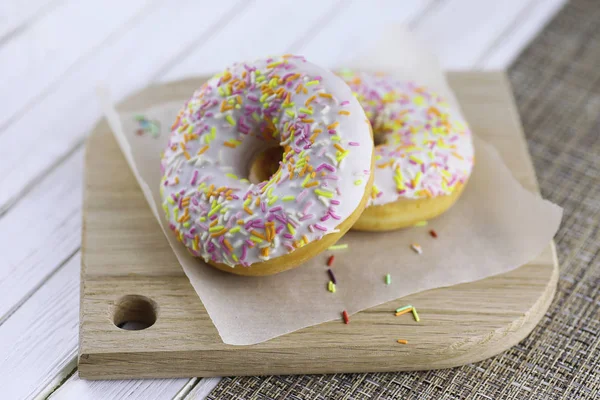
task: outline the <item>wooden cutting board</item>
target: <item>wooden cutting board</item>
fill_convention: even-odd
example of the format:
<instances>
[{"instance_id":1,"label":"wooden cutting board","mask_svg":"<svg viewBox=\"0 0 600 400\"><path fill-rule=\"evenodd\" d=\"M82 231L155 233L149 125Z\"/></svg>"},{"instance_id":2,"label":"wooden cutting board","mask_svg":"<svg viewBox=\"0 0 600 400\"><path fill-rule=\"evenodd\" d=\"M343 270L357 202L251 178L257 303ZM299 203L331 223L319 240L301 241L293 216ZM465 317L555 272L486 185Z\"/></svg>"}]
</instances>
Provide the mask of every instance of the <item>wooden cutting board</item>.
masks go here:
<instances>
[{"instance_id":1,"label":"wooden cutting board","mask_svg":"<svg viewBox=\"0 0 600 400\"><path fill-rule=\"evenodd\" d=\"M525 338L543 316L553 298L558 276L558 269L554 248L552 244L534 261L511 272L476 282L422 292L363 311L353 316L351 324L334 321L311 327L252 346L223 345L207 313L172 252L104 119L96 127L87 142L82 245L79 375L87 379L105 379L358 372L417 370L453 367L482 360L504 351ZM473 130L496 147L516 178L529 190L538 191L536 180L509 85L503 73L451 73L450 80ZM150 87L129 97L122 106L133 109L152 103L184 98L202 82L197 79ZM417 324L410 318L394 318L390 311L404 304L417 304L422 321ZM152 326L142 330L124 330L115 325L135 321ZM409 340L405 346L395 342L399 337Z\"/></svg>"}]
</instances>

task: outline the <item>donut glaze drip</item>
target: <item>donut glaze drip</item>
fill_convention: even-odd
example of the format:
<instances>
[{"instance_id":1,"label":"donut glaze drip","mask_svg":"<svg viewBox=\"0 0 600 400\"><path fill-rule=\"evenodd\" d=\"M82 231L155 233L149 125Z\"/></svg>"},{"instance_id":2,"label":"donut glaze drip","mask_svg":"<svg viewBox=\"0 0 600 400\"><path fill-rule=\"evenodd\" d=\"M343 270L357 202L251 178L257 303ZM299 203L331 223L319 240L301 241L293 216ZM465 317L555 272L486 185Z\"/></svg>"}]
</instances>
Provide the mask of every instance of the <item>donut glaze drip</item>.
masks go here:
<instances>
[{"instance_id":1,"label":"donut glaze drip","mask_svg":"<svg viewBox=\"0 0 600 400\"><path fill-rule=\"evenodd\" d=\"M247 63L236 63L204 84L183 107L172 127L169 143L162 157L161 195L164 209L170 228L193 255L218 263L247 266L284 255L336 231L336 227L354 212L364 195L370 174L373 147L369 123L361 107L346 84L331 72L308 62L301 57L288 55ZM283 148L283 157L278 170L266 181L256 184L250 183L246 178L251 160L256 153L277 146Z\"/></svg>"},{"instance_id":2,"label":"donut glaze drip","mask_svg":"<svg viewBox=\"0 0 600 400\"><path fill-rule=\"evenodd\" d=\"M464 184L470 175L474 161L474 152L470 130L458 112L454 110L439 96L413 82L398 81L389 76L347 70L343 70L338 73L351 88L362 106L373 127L375 138L383 143L375 147L375 176L370 205L382 205L396 201L402 198L413 199L451 195L459 183Z\"/></svg>"}]
</instances>

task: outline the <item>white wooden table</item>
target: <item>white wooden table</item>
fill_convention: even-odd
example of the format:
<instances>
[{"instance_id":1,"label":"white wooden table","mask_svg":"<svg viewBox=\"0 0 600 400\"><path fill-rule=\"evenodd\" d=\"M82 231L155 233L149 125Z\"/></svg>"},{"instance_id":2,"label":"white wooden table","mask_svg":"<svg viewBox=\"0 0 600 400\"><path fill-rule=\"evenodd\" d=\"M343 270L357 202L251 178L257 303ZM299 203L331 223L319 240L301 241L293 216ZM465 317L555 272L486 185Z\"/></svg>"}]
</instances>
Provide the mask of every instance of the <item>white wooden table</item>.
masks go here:
<instances>
[{"instance_id":1,"label":"white wooden table","mask_svg":"<svg viewBox=\"0 0 600 400\"><path fill-rule=\"evenodd\" d=\"M403 22L432 46L448 69L504 69L566 0L508 0L491 2L475 0L387 0L377 1L183 0L111 0L95 1L63 0L0 0L0 391L2 399L49 398L56 399L203 399L217 383L219 378L83 382L78 377L76 367L78 318L83 148L86 134L101 116L93 91L97 83L107 81L116 100L151 83L211 73L236 60L289 52L305 55L309 60L330 67L338 67L377 38L386 22Z\"/></svg>"}]
</instances>

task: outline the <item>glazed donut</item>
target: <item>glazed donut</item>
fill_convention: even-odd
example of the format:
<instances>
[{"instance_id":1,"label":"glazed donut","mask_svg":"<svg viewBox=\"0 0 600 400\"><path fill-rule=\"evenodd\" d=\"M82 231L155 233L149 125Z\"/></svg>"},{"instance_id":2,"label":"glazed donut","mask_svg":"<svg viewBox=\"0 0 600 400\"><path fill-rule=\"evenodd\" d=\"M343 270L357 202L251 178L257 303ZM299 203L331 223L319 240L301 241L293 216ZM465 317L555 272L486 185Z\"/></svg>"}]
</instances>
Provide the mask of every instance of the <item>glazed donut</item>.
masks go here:
<instances>
[{"instance_id":1,"label":"glazed donut","mask_svg":"<svg viewBox=\"0 0 600 400\"><path fill-rule=\"evenodd\" d=\"M353 227L357 230L374 231L387 231L411 226L421 221L425 221L440 215L453 205L464 189L474 164L474 151L470 130L458 111L453 109L437 95L415 83L398 81L389 76L343 70L338 73L351 88L363 108L373 127L376 144L375 153L374 183L368 207Z\"/></svg>"},{"instance_id":2,"label":"glazed donut","mask_svg":"<svg viewBox=\"0 0 600 400\"><path fill-rule=\"evenodd\" d=\"M373 141L370 124L362 108L346 84L338 76L297 56L285 56L235 64L206 82L183 107L172 127L168 145L162 157L161 197L169 227L194 256L200 257L215 268L242 275L267 275L295 267L330 247L354 224L366 206L372 186ZM279 152L275 173L265 172L266 167L252 162L255 158L273 151ZM249 172L257 166L265 180L253 183L248 180Z\"/></svg>"}]
</instances>

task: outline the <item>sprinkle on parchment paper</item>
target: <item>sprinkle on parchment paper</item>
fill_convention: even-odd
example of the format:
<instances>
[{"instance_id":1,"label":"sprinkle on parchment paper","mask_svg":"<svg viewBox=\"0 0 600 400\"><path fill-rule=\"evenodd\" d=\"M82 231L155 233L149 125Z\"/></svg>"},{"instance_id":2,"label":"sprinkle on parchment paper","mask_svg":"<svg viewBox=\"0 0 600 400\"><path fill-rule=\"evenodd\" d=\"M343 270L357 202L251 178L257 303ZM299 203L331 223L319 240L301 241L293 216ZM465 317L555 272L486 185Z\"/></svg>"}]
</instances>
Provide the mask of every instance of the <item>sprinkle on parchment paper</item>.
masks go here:
<instances>
[{"instance_id":1,"label":"sprinkle on parchment paper","mask_svg":"<svg viewBox=\"0 0 600 400\"><path fill-rule=\"evenodd\" d=\"M161 125L159 121L155 120L148 120L145 116L141 115L137 115L133 118L138 122L138 128L135 133L139 136L149 135L153 138L158 138L161 133Z\"/></svg>"}]
</instances>

